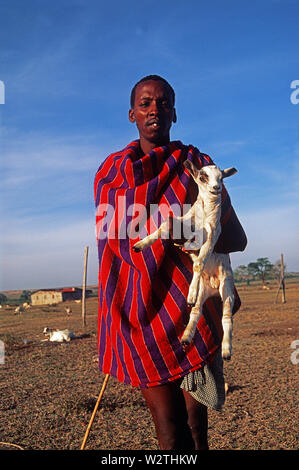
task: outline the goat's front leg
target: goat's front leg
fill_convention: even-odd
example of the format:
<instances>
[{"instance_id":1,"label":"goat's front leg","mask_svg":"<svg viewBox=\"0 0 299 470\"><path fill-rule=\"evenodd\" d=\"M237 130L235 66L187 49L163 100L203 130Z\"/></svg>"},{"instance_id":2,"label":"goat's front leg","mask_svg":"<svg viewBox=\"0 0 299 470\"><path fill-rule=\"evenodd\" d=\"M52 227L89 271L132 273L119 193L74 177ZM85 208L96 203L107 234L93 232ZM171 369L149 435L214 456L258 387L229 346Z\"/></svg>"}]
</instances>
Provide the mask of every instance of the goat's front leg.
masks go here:
<instances>
[{"instance_id":1,"label":"goat's front leg","mask_svg":"<svg viewBox=\"0 0 299 470\"><path fill-rule=\"evenodd\" d=\"M132 248L135 252L139 252L143 250L145 248L151 245L158 239L163 237L167 238L169 235L169 223L170 222L166 221L161 224L161 225L156 231L149 235L144 238L138 242L134 244Z\"/></svg>"},{"instance_id":2,"label":"goat's front leg","mask_svg":"<svg viewBox=\"0 0 299 470\"><path fill-rule=\"evenodd\" d=\"M133 245L133 250L136 252L140 252L145 248L153 244L157 239L162 238L167 239L172 238L175 240L177 236L182 237L181 230L181 225L183 222L190 221L189 225L191 225L191 217L194 211L193 206L188 212L188 213L183 216L175 217L169 215L166 221L162 223L158 229L154 232Z\"/></svg>"},{"instance_id":3,"label":"goat's front leg","mask_svg":"<svg viewBox=\"0 0 299 470\"><path fill-rule=\"evenodd\" d=\"M199 283L199 288L195 306L191 309L189 320L182 337L181 342L184 346L190 344L194 336L199 319L200 320L202 313L202 308L204 301L204 282L203 278L200 278Z\"/></svg>"},{"instance_id":4,"label":"goat's front leg","mask_svg":"<svg viewBox=\"0 0 299 470\"><path fill-rule=\"evenodd\" d=\"M223 329L222 352L222 357L227 360L231 359L232 351L232 342L233 322L233 318L232 311L234 303L234 287L233 276L229 273L225 273L224 277L220 281L219 291L223 302L223 306L222 323Z\"/></svg>"}]
</instances>

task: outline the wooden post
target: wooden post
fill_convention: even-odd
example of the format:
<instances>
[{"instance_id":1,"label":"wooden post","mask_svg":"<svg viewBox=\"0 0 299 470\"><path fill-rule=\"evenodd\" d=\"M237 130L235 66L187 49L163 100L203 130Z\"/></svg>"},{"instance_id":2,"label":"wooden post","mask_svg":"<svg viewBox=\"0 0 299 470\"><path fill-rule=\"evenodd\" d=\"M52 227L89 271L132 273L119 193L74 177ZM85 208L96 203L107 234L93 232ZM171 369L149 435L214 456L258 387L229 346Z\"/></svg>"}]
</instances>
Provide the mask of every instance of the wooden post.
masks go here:
<instances>
[{"instance_id":1,"label":"wooden post","mask_svg":"<svg viewBox=\"0 0 299 470\"><path fill-rule=\"evenodd\" d=\"M275 303L276 305L278 297L280 289L282 282L282 280L280 276L279 284L276 295L275 300L274 304Z\"/></svg>"},{"instance_id":2,"label":"wooden post","mask_svg":"<svg viewBox=\"0 0 299 470\"><path fill-rule=\"evenodd\" d=\"M88 246L85 247L84 258L84 266L83 279L82 298L82 322L84 328L86 325L86 319L85 302L86 284L87 270L88 250Z\"/></svg>"},{"instance_id":3,"label":"wooden post","mask_svg":"<svg viewBox=\"0 0 299 470\"><path fill-rule=\"evenodd\" d=\"M282 290L282 303L286 303L285 290L285 286L284 269L283 254L281 254L281 274Z\"/></svg>"},{"instance_id":4,"label":"wooden post","mask_svg":"<svg viewBox=\"0 0 299 470\"><path fill-rule=\"evenodd\" d=\"M277 303L278 295L281 287L282 289L282 303L286 303L285 288L284 269L283 254L281 254L281 267L279 284L275 300L275 303Z\"/></svg>"}]
</instances>

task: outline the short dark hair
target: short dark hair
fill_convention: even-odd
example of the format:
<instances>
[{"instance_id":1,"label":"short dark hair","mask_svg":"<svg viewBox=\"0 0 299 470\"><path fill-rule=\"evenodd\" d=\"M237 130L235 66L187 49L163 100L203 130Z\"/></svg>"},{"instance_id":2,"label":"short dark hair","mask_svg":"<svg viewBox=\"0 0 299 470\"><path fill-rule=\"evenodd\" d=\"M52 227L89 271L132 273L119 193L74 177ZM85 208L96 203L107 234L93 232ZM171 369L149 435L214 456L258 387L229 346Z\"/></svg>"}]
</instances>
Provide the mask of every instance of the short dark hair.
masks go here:
<instances>
[{"instance_id":1,"label":"short dark hair","mask_svg":"<svg viewBox=\"0 0 299 470\"><path fill-rule=\"evenodd\" d=\"M143 82L150 81L162 81L169 88L171 95L173 99L173 105L175 102L175 93L172 87L168 82L167 80L162 77L158 75L149 75L140 79L134 86L131 92L130 102L131 106L131 108L133 108L135 103L135 97L136 89L139 84Z\"/></svg>"}]
</instances>

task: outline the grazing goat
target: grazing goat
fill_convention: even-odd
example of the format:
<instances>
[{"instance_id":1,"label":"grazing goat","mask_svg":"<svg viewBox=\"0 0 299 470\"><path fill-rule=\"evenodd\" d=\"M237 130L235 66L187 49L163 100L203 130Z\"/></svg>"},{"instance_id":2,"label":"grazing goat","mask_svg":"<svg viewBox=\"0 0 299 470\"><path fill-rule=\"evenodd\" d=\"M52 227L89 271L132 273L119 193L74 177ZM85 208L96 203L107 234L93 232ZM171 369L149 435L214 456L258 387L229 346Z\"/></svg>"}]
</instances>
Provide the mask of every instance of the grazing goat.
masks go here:
<instances>
[{"instance_id":1,"label":"grazing goat","mask_svg":"<svg viewBox=\"0 0 299 470\"><path fill-rule=\"evenodd\" d=\"M43 333L44 335L49 337L49 341L56 342L64 342L64 341L68 342L77 337L71 331L67 329L63 330L53 330L47 327L43 329Z\"/></svg>"},{"instance_id":2,"label":"grazing goat","mask_svg":"<svg viewBox=\"0 0 299 470\"><path fill-rule=\"evenodd\" d=\"M15 314L20 314L24 312L25 310L26 309L22 306L19 306L15 308L15 310L14 314L17 315Z\"/></svg>"},{"instance_id":3,"label":"grazing goat","mask_svg":"<svg viewBox=\"0 0 299 470\"><path fill-rule=\"evenodd\" d=\"M72 309L69 307L65 307L65 311L67 316L68 316L72 313Z\"/></svg>"},{"instance_id":4,"label":"grazing goat","mask_svg":"<svg viewBox=\"0 0 299 470\"><path fill-rule=\"evenodd\" d=\"M193 307L191 311L189 321L180 340L183 345L188 345L193 339L198 322L202 314L202 307L207 298L220 294L223 304L222 324L223 328L222 355L223 359L230 359L232 348L232 311L234 303L234 287L233 274L228 254L220 254L213 252L216 243L221 232L221 203L222 179L228 177L238 172L234 167L222 171L215 165L205 166L198 170L191 161L187 160L183 163L190 173L198 187L198 195L197 199L189 211L182 217L173 218L169 217L156 231L134 245L133 250L137 252L151 245L159 238L172 238L173 224L179 222L184 225L188 222L195 228L192 238L184 242L184 249L189 255L193 262L193 276L189 289L187 301L189 305ZM197 235L201 233L201 238Z\"/></svg>"}]
</instances>

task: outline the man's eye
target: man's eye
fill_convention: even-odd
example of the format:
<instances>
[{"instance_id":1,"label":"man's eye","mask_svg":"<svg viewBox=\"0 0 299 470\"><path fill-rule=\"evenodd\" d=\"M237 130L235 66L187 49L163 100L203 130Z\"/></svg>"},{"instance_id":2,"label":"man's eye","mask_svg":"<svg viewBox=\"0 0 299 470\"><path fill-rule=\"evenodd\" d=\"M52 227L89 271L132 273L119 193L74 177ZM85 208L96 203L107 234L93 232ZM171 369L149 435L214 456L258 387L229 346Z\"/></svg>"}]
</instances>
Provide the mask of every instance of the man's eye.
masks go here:
<instances>
[{"instance_id":1,"label":"man's eye","mask_svg":"<svg viewBox=\"0 0 299 470\"><path fill-rule=\"evenodd\" d=\"M141 102L140 105L142 107L147 107L149 104L149 102Z\"/></svg>"}]
</instances>

